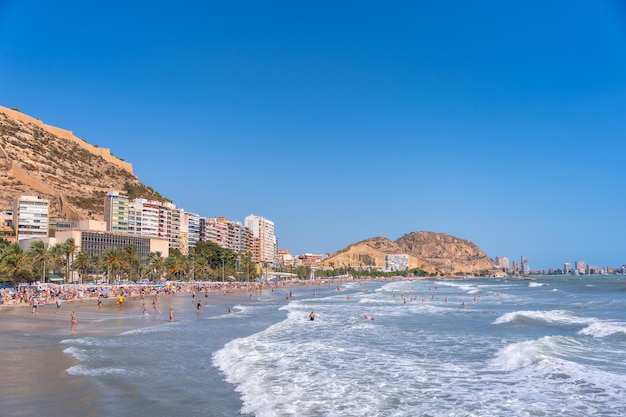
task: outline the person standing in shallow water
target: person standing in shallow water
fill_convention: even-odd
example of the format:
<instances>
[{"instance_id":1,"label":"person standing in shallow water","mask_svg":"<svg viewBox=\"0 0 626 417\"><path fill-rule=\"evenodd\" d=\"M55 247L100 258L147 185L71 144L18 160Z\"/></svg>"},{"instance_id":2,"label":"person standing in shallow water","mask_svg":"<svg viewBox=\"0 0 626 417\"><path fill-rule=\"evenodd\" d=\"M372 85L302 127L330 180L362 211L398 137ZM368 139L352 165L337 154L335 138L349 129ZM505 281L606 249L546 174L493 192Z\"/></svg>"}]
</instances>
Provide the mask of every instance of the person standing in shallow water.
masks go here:
<instances>
[{"instance_id":1,"label":"person standing in shallow water","mask_svg":"<svg viewBox=\"0 0 626 417\"><path fill-rule=\"evenodd\" d=\"M169 320L171 323L174 319L173 311L173 307L170 307L169 312Z\"/></svg>"},{"instance_id":2,"label":"person standing in shallow water","mask_svg":"<svg viewBox=\"0 0 626 417\"><path fill-rule=\"evenodd\" d=\"M71 315L71 330L76 330L77 325L77 321L76 317L75 312L76 311L72 310Z\"/></svg>"},{"instance_id":3,"label":"person standing in shallow water","mask_svg":"<svg viewBox=\"0 0 626 417\"><path fill-rule=\"evenodd\" d=\"M311 311L311 313L309 315L310 321L313 321L315 319L316 315L317 314L313 311Z\"/></svg>"}]
</instances>

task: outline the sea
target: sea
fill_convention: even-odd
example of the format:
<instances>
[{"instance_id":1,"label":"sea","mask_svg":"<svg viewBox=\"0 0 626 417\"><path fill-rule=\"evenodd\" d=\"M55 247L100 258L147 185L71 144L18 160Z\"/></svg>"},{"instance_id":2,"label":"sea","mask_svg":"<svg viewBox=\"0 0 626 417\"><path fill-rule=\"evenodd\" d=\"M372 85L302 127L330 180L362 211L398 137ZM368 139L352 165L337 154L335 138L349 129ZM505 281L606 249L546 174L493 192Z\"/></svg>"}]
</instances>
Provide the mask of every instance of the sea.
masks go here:
<instances>
[{"instance_id":1,"label":"sea","mask_svg":"<svg viewBox=\"0 0 626 417\"><path fill-rule=\"evenodd\" d=\"M53 344L50 358L67 363L53 375L47 373L44 361L36 360L30 379L42 376L30 402L16 394L0 402L0 415L93 416L255 416L259 417L410 416L572 416L626 416L626 276L560 276L513 280L493 278L483 279L347 282L269 290L240 297L228 312L217 295L211 294L199 315L190 294L176 294L171 300L177 316L169 323L167 313L140 318L135 311L108 318L96 333L67 332L46 336L46 345ZM38 345L36 334L12 340L15 349L20 343ZM0 383L0 392L11 392L9 380Z\"/></svg>"}]
</instances>

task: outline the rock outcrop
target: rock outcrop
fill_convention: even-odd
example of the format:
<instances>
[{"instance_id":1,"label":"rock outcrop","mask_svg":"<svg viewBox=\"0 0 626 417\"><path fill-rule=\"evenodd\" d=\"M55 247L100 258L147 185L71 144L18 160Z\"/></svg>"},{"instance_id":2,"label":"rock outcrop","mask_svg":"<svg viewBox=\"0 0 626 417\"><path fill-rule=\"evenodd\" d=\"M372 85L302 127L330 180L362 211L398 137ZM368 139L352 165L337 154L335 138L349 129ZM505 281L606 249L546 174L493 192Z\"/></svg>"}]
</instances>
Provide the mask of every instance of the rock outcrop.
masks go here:
<instances>
[{"instance_id":1,"label":"rock outcrop","mask_svg":"<svg viewBox=\"0 0 626 417\"><path fill-rule=\"evenodd\" d=\"M452 274L459 273L469 274L484 271L490 271L495 269L495 264L479 247L470 241L461 239L447 234L421 231L410 233L403 236L395 241L382 237L371 238L352 244L345 248L332 254L324 260L323 265L337 268L344 267L352 267L357 269L380 268L385 267L385 255L390 254L405 254L409 256L409 269L418 268L430 273Z\"/></svg>"},{"instance_id":2,"label":"rock outcrop","mask_svg":"<svg viewBox=\"0 0 626 417\"><path fill-rule=\"evenodd\" d=\"M133 174L132 165L112 155L108 149L96 147L73 135L70 131L47 125L36 119L16 111L0 106L0 210L11 209L15 198L20 195L35 195L49 200L51 216L63 216L69 220L89 219L102 220L104 196L110 190L125 191L133 197L143 197L153 199L162 199L154 190L142 184Z\"/></svg>"}]
</instances>

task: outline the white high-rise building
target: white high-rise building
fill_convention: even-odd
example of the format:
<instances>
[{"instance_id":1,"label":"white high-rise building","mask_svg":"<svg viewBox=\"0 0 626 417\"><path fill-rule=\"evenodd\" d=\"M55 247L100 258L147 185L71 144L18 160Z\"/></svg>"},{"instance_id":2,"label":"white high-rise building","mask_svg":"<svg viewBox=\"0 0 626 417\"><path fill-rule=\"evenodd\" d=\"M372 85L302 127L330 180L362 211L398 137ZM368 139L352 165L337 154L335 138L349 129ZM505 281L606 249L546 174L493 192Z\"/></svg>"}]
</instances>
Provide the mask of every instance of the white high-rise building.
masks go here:
<instances>
[{"instance_id":1,"label":"white high-rise building","mask_svg":"<svg viewBox=\"0 0 626 417\"><path fill-rule=\"evenodd\" d=\"M48 237L48 228L49 206L48 200L40 198L36 196L21 196L14 201L13 218L13 223L15 230L17 241L32 238L44 238Z\"/></svg>"},{"instance_id":2,"label":"white high-rise building","mask_svg":"<svg viewBox=\"0 0 626 417\"><path fill-rule=\"evenodd\" d=\"M195 247L200 240L200 218L199 214L188 212L188 247Z\"/></svg>"},{"instance_id":3,"label":"white high-rise building","mask_svg":"<svg viewBox=\"0 0 626 417\"><path fill-rule=\"evenodd\" d=\"M143 236L159 237L159 212L160 202L143 199L134 199L129 206L129 234Z\"/></svg>"},{"instance_id":4,"label":"white high-rise building","mask_svg":"<svg viewBox=\"0 0 626 417\"><path fill-rule=\"evenodd\" d=\"M245 226L251 230L252 234L258 243L258 251L255 251L255 255L259 258L254 260L261 263L267 263L271 265L278 265L278 246L277 239L274 233L274 223L271 221L262 217L251 214L245 218Z\"/></svg>"}]
</instances>

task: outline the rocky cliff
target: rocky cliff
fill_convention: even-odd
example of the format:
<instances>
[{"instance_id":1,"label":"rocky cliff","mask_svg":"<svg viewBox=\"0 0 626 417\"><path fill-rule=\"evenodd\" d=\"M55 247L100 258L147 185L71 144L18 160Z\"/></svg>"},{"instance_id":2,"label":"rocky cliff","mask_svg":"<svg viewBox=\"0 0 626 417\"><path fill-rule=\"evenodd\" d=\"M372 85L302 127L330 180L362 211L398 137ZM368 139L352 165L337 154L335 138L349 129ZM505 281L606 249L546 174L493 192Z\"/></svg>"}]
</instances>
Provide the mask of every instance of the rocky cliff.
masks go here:
<instances>
[{"instance_id":1,"label":"rocky cliff","mask_svg":"<svg viewBox=\"0 0 626 417\"><path fill-rule=\"evenodd\" d=\"M70 131L47 125L39 120L11 109L0 106L0 210L11 209L15 197L21 195L35 195L50 200L50 215L55 216L61 215L70 220L91 219L102 220L104 195L110 190L124 191L132 197L143 197L153 199L163 199L154 190L142 184L133 174L132 165L112 155L108 149L100 148L74 136Z\"/></svg>"},{"instance_id":2,"label":"rocky cliff","mask_svg":"<svg viewBox=\"0 0 626 417\"><path fill-rule=\"evenodd\" d=\"M323 266L365 268L383 268L385 264L385 254L405 254L409 256L409 269L419 268L430 273L452 274L457 273L476 273L480 271L490 271L495 269L495 264L480 248L470 241L461 239L447 234L430 232L414 232L405 235L395 241L382 237L377 237L358 242L332 254L323 262Z\"/></svg>"}]
</instances>

